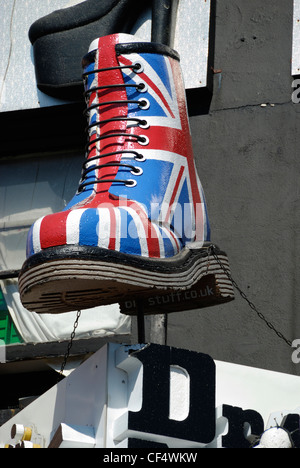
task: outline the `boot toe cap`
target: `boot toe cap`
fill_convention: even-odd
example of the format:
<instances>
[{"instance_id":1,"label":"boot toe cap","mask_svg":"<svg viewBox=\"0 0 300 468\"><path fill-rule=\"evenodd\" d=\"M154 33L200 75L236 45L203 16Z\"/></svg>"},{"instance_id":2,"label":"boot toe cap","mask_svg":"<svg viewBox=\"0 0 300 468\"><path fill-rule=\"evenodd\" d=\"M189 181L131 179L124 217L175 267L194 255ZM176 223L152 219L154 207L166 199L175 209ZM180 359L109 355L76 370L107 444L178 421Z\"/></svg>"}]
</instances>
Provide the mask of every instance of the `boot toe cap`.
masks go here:
<instances>
[{"instance_id":1,"label":"boot toe cap","mask_svg":"<svg viewBox=\"0 0 300 468\"><path fill-rule=\"evenodd\" d=\"M50 247L66 245L97 246L102 248L145 257L162 258L174 256L181 250L182 246L181 242L169 228L150 221L145 215L124 207L106 207L104 208L87 208L64 211L58 213L47 215L37 220L32 226L29 232L27 242L27 258L32 255Z\"/></svg>"}]
</instances>

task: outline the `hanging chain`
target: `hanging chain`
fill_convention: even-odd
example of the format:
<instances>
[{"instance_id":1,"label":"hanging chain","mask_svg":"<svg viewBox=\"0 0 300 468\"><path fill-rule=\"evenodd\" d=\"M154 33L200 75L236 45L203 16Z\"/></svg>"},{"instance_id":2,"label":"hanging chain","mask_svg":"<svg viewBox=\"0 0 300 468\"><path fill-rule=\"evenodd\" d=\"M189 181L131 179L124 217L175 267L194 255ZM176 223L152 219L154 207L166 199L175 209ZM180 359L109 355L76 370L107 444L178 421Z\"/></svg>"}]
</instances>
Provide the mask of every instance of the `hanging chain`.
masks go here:
<instances>
[{"instance_id":1,"label":"hanging chain","mask_svg":"<svg viewBox=\"0 0 300 468\"><path fill-rule=\"evenodd\" d=\"M249 306L267 326L281 339L289 346L292 347L292 342L285 337L282 333L278 331L272 323L266 319L266 318L256 307L248 298L244 292L241 289L236 282L232 277L229 271L224 266L216 253L214 244L209 248L208 257L211 253L233 285L237 290L240 294L243 299L247 302Z\"/></svg>"},{"instance_id":2,"label":"hanging chain","mask_svg":"<svg viewBox=\"0 0 300 468\"><path fill-rule=\"evenodd\" d=\"M230 273L225 267L219 258L215 250L215 246L211 245L208 250L208 261L207 270L209 267L209 255L211 254L217 262L233 285L237 290L240 294L243 299L247 302L249 306L267 326L271 330L290 347L292 346L292 342L285 337L282 333L278 331L272 323L266 319L266 318L256 307L253 302L251 302L247 296L238 285ZM61 377L62 375L68 360L75 336L81 314L81 310L78 310L68 345L61 368L59 375Z\"/></svg>"},{"instance_id":3,"label":"hanging chain","mask_svg":"<svg viewBox=\"0 0 300 468\"><path fill-rule=\"evenodd\" d=\"M59 378L62 377L63 373L64 370L68 360L75 336L77 327L78 327L79 319L81 315L81 310L78 310L77 313L75 321L73 326L73 330L71 334L67 349L66 354L65 352L64 360L61 366L61 369L59 374Z\"/></svg>"}]
</instances>

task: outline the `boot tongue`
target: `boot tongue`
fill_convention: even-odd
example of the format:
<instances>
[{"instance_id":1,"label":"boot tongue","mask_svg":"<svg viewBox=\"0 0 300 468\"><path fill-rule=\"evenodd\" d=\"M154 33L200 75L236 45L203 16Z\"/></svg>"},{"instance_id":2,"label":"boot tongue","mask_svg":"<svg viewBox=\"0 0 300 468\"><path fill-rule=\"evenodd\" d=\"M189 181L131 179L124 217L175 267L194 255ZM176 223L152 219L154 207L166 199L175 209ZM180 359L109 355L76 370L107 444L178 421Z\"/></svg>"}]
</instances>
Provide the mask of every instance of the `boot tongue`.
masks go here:
<instances>
[{"instance_id":1,"label":"boot tongue","mask_svg":"<svg viewBox=\"0 0 300 468\"><path fill-rule=\"evenodd\" d=\"M121 158L120 150L124 149L127 124L126 118L128 112L127 95L125 87L123 87L124 81L118 60L115 48L120 43L128 43L138 42L138 39L131 35L127 34L116 34L102 37L93 41L88 54L84 59L84 67L87 74L86 89L90 91L87 104L90 109L89 116L90 133L89 136L89 145L90 149L87 160L92 159L90 168L95 165L95 171L89 172L90 178L101 181L97 189L98 192L104 193L108 191L111 185L111 182L116 176ZM109 182L103 182L106 178Z\"/></svg>"},{"instance_id":2,"label":"boot tongue","mask_svg":"<svg viewBox=\"0 0 300 468\"><path fill-rule=\"evenodd\" d=\"M107 44L107 39L111 39L111 44L114 45L119 43L123 43L144 42L140 40L142 39L130 34L121 33L117 33L119 34L113 34L111 35L98 38L92 41L89 48L89 52L91 52L99 47L101 47L101 44L104 40Z\"/></svg>"}]
</instances>

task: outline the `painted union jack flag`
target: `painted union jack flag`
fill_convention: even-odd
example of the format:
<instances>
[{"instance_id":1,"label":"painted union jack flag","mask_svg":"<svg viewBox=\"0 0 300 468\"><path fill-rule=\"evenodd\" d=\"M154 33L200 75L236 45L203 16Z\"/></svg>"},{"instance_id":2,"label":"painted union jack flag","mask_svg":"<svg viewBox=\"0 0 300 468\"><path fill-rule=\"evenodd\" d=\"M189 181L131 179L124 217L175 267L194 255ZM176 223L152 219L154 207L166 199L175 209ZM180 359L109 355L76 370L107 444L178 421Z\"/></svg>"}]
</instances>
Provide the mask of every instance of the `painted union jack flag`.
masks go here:
<instances>
[{"instance_id":1,"label":"painted union jack flag","mask_svg":"<svg viewBox=\"0 0 300 468\"><path fill-rule=\"evenodd\" d=\"M209 226L204 195L195 167L185 99L185 92L178 55L173 50L158 44L141 42L133 35L117 34L95 40L90 47L90 51L84 59L84 69L88 122L88 145L82 176L78 191L63 211L45 216L34 223L28 236L27 257L50 247L66 245L95 246L144 257L163 258L174 256L191 241L209 242Z\"/></svg>"}]
</instances>

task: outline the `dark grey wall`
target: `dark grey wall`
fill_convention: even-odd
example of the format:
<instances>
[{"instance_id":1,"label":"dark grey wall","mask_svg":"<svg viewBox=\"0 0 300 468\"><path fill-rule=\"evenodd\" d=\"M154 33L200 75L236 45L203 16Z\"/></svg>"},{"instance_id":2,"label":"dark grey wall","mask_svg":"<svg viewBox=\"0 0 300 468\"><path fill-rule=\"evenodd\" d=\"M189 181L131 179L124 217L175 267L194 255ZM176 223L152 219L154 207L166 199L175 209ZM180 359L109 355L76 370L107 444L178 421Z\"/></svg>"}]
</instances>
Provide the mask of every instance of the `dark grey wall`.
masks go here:
<instances>
[{"instance_id":1,"label":"dark grey wall","mask_svg":"<svg viewBox=\"0 0 300 468\"><path fill-rule=\"evenodd\" d=\"M300 186L300 131L300 106L291 101L293 79L291 75L293 0L217 0L216 11L214 69L219 72L214 75L213 97L208 113L190 118L197 167L206 195L212 231L212 241L228 253L233 277L249 298L273 325L290 340L300 338L300 272L298 264L300 244L300 210L299 206ZM291 358L293 349L269 329L236 291L236 301L226 305L189 312L168 315L167 344L207 353L215 359L300 375L300 364L294 365Z\"/></svg>"}]
</instances>

